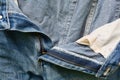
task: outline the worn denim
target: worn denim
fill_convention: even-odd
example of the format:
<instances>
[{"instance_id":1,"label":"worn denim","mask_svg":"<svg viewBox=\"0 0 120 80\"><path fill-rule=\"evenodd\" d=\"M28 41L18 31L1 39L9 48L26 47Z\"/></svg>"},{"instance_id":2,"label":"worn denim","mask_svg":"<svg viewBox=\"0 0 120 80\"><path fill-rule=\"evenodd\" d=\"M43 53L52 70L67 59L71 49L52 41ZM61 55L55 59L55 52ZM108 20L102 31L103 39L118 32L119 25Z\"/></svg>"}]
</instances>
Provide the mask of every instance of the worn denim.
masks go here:
<instances>
[{"instance_id":1,"label":"worn denim","mask_svg":"<svg viewBox=\"0 0 120 80\"><path fill-rule=\"evenodd\" d=\"M119 10L120 2L119 0L112 1L114 0L57 0L18 0L18 7L13 0L0 0L0 15L2 15L2 19L0 21L0 31L1 29L0 35L1 39L0 40L0 79L3 80L105 80L97 77L108 77L108 80L120 80L118 65L120 60L119 55L120 46L119 44L109 57L106 60L102 55L94 53L88 46L78 45L75 41L81 37L91 32L97 28L103 25L118 19L120 14ZM108 68L110 70L106 72ZM104 75L105 71L107 75ZM78 63L77 65L73 63ZM82 66L78 65L82 64Z\"/></svg>"},{"instance_id":2,"label":"worn denim","mask_svg":"<svg viewBox=\"0 0 120 80\"><path fill-rule=\"evenodd\" d=\"M40 53L40 43L39 38L43 44L42 46L47 49L50 48L51 45L48 44L52 42L51 41L41 30L24 15L21 13L20 12L18 8L14 8L16 7L15 4L13 6L13 1L9 0L0 0L0 5L1 3L0 10L0 15L2 15L2 19L0 21L0 57L0 80L42 80L41 71L41 67L39 63L38 62L38 58L41 54ZM14 11L9 11L12 10Z\"/></svg>"}]
</instances>

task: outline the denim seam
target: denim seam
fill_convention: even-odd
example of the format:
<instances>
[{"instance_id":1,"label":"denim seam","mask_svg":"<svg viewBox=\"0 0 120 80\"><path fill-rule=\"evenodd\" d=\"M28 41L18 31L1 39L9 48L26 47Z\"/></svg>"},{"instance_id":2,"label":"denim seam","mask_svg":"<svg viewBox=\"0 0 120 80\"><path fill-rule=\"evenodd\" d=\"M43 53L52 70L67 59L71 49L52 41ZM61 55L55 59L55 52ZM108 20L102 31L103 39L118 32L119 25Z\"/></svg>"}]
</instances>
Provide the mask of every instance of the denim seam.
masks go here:
<instances>
[{"instance_id":1,"label":"denim seam","mask_svg":"<svg viewBox=\"0 0 120 80\"><path fill-rule=\"evenodd\" d=\"M80 71L91 74L91 75L95 75L96 73L87 69L83 67L75 66L77 65L70 64L64 61L65 62L61 62L61 61L57 59L57 61L52 59L56 59L54 57L50 56L47 54L42 56L38 59L41 59L47 62L49 62L55 65L61 66L61 67L73 70Z\"/></svg>"},{"instance_id":2,"label":"denim seam","mask_svg":"<svg viewBox=\"0 0 120 80\"><path fill-rule=\"evenodd\" d=\"M50 54L46 54L48 55L58 59L67 63L72 64L76 66L82 67L88 69L89 69L95 72L98 70L87 66L84 66L80 64L78 64L74 62L69 61L60 57Z\"/></svg>"},{"instance_id":3,"label":"denim seam","mask_svg":"<svg viewBox=\"0 0 120 80\"><path fill-rule=\"evenodd\" d=\"M97 5L98 0L93 0L92 5L91 3L91 8L87 18L85 27L84 34L85 35L87 35L90 31L90 29L92 22L95 12Z\"/></svg>"},{"instance_id":4,"label":"denim seam","mask_svg":"<svg viewBox=\"0 0 120 80\"><path fill-rule=\"evenodd\" d=\"M72 5L71 10L73 14L72 16L74 17L74 14L76 10L77 6L77 4L78 0L72 0L72 2L71 7ZM69 36L71 31L72 25L69 24L68 26L69 26L68 32L66 37L65 41L66 43L66 41ZM73 8L73 12L72 10ZM71 19L72 21L72 18Z\"/></svg>"},{"instance_id":5,"label":"denim seam","mask_svg":"<svg viewBox=\"0 0 120 80\"><path fill-rule=\"evenodd\" d=\"M45 73L47 73L46 69L46 65L45 62L42 61L41 66L42 64L43 72L42 70L43 74L43 78L46 80L49 80L47 78L47 74Z\"/></svg>"},{"instance_id":6,"label":"denim seam","mask_svg":"<svg viewBox=\"0 0 120 80\"><path fill-rule=\"evenodd\" d=\"M65 27L64 31L65 33L63 38L60 43L61 44L62 44L66 43L66 39L68 35L70 27L71 22L74 14L74 10L75 10L77 4L77 0L70 0L69 3L69 12L66 18L65 23Z\"/></svg>"},{"instance_id":7,"label":"denim seam","mask_svg":"<svg viewBox=\"0 0 120 80\"><path fill-rule=\"evenodd\" d=\"M104 63L102 62L100 62L96 60L88 58L84 56L80 55L76 53L76 55L72 52L70 52L61 48L57 47L55 47L51 50L56 50L65 52L65 53L79 57L85 59L89 60L101 65Z\"/></svg>"}]
</instances>

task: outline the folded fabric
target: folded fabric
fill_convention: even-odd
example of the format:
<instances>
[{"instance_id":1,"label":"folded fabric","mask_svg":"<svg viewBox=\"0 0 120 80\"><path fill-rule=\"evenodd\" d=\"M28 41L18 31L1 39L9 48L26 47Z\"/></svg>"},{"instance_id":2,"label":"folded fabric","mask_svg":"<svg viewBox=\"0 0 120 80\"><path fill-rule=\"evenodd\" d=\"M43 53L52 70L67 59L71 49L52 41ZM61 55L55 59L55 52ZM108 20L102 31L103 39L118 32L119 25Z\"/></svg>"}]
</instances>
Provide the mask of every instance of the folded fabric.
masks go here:
<instances>
[{"instance_id":1,"label":"folded fabric","mask_svg":"<svg viewBox=\"0 0 120 80\"><path fill-rule=\"evenodd\" d=\"M83 37L76 41L78 44L88 45L94 52L95 50L95 53L99 53L101 54L106 58L111 54L116 47L120 40L120 19L118 19L115 21L102 26L99 28L95 30L91 33L90 34Z\"/></svg>"}]
</instances>

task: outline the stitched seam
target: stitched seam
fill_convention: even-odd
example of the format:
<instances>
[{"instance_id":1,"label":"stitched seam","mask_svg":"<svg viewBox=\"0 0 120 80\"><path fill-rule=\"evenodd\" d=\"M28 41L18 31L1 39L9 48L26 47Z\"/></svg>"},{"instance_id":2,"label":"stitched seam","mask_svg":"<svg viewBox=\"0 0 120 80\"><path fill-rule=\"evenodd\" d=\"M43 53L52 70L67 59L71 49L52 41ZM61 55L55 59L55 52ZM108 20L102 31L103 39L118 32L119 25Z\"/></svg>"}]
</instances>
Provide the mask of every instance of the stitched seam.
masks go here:
<instances>
[{"instance_id":1,"label":"stitched seam","mask_svg":"<svg viewBox=\"0 0 120 80\"><path fill-rule=\"evenodd\" d=\"M86 68L96 72L97 70L91 67L86 66L79 64L78 64L74 62L69 61L63 58L59 57L55 55L50 54L46 54L49 55L58 59L72 64L78 66Z\"/></svg>"},{"instance_id":2,"label":"stitched seam","mask_svg":"<svg viewBox=\"0 0 120 80\"><path fill-rule=\"evenodd\" d=\"M65 34L62 40L59 44L63 44L66 43L66 40L69 33L70 25L71 22L73 17L76 6L77 6L77 0L70 0L69 4L70 2L69 9L69 13L67 17L66 16L65 25L66 28L64 30ZM76 3L74 3L75 1Z\"/></svg>"},{"instance_id":3,"label":"stitched seam","mask_svg":"<svg viewBox=\"0 0 120 80\"><path fill-rule=\"evenodd\" d=\"M102 62L100 62L96 60L92 59L89 58L78 54L72 53L74 52L70 52L61 48L57 47L54 47L53 50L56 50L64 52L67 54L73 55L77 57L78 57L89 60L90 61L92 61L101 65L104 63Z\"/></svg>"},{"instance_id":4,"label":"stitched seam","mask_svg":"<svg viewBox=\"0 0 120 80\"><path fill-rule=\"evenodd\" d=\"M92 22L95 12L97 5L98 0L93 0L90 12L87 18L85 27L84 34L85 35L87 35L90 31L90 29Z\"/></svg>"},{"instance_id":5,"label":"stitched seam","mask_svg":"<svg viewBox=\"0 0 120 80\"><path fill-rule=\"evenodd\" d=\"M69 37L72 26L69 24L69 27L67 35L65 41L66 43L66 41ZM72 17L75 17L74 16L74 14L76 10L77 6L77 4L75 4L74 7L73 13ZM79 1L77 0L72 0L77 2ZM72 18L71 19L72 22Z\"/></svg>"}]
</instances>

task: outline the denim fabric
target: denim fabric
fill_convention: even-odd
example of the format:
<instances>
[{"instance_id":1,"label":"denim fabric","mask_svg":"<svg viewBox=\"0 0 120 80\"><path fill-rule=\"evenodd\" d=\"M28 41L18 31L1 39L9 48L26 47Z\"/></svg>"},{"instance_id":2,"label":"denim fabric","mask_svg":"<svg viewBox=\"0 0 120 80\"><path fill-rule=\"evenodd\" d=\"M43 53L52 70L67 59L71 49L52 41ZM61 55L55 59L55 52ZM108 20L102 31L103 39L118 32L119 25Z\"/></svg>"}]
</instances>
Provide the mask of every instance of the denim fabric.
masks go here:
<instances>
[{"instance_id":1,"label":"denim fabric","mask_svg":"<svg viewBox=\"0 0 120 80\"><path fill-rule=\"evenodd\" d=\"M0 79L3 80L105 80L101 78L96 78L96 77L92 75L100 76L104 76L103 74L109 66L112 67L110 71L115 72L112 74L108 75L108 79L106 80L120 80L119 69L116 71L114 71L118 68L119 58L118 54L119 50L119 44L118 46L111 55L108 59L106 59L101 55L97 55L88 47L81 45L76 44L75 41L81 37L89 33L95 29L116 19L119 18L119 0L114 1L112 0L18 0L18 6L11 0L0 0L0 13L3 17L0 21L0 31L1 29L0 35L1 39L0 40ZM100 66L98 66L97 71L91 71L85 67L80 67L70 63L63 61L51 56L48 54L43 55L41 52L47 51L51 48L51 50L53 49L55 51L56 46L58 48L58 52L60 52L59 48L68 52L67 54L72 52L72 53L86 57L88 58L86 59L91 60L90 66L94 66L92 62L98 63L99 61ZM76 58L73 54L72 58ZM52 39L52 43L50 39L50 37ZM51 47L52 45L53 47L52 49ZM53 41L53 45L52 44Z\"/></svg>"},{"instance_id":2,"label":"denim fabric","mask_svg":"<svg viewBox=\"0 0 120 80\"><path fill-rule=\"evenodd\" d=\"M48 48L50 48L51 44L50 45L48 44L52 42L51 41L43 32L41 32L40 28L33 23L25 16L22 13L16 12L17 10L13 8L16 6L11 6L10 8L10 5L13 5L13 1L12 4L10 1L6 0L0 0L1 5L0 8L1 9L0 12L2 16L1 20L0 21L1 22L0 25L1 25L0 28L0 80L41 80L43 79L41 75L40 75L42 70L41 69L40 64L38 64L38 58L41 54L40 53L40 48L41 48L39 39L41 39L41 43L42 42L44 47L47 51ZM14 10L15 11L10 11L10 10Z\"/></svg>"}]
</instances>

